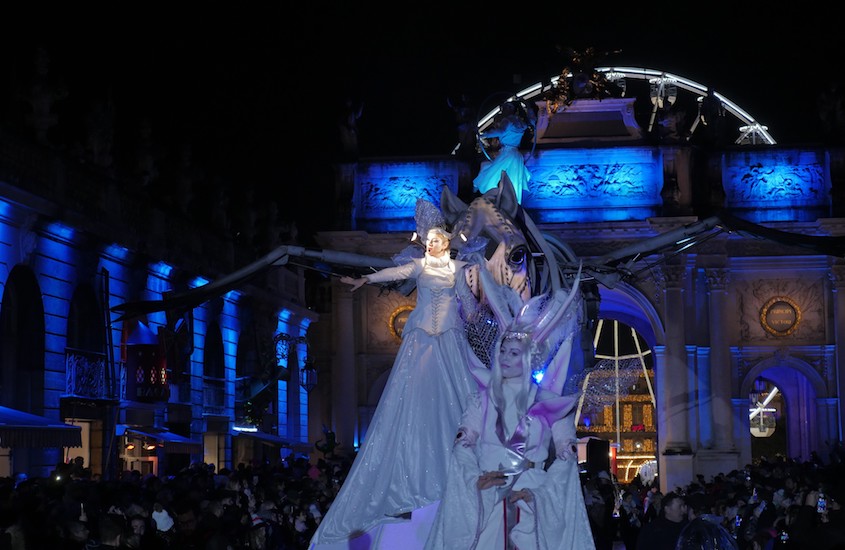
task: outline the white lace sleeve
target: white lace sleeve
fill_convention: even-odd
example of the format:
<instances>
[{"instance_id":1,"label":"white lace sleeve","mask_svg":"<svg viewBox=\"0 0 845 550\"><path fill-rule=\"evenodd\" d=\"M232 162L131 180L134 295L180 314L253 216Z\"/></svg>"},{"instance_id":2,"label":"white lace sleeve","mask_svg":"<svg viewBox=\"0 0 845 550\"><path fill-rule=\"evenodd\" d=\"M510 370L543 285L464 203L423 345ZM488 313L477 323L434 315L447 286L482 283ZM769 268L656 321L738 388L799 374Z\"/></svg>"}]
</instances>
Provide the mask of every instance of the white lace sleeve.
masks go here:
<instances>
[{"instance_id":1,"label":"white lace sleeve","mask_svg":"<svg viewBox=\"0 0 845 550\"><path fill-rule=\"evenodd\" d=\"M468 396L465 410L463 414L454 445L459 445L465 447L473 447L477 444L480 434L483 421L483 415L481 409L481 396L477 393L473 393Z\"/></svg>"},{"instance_id":2,"label":"white lace sleeve","mask_svg":"<svg viewBox=\"0 0 845 550\"><path fill-rule=\"evenodd\" d=\"M403 265L383 269L371 274L366 275L370 283L378 283L402 280L406 280L416 276L421 265L421 262L412 261Z\"/></svg>"}]
</instances>

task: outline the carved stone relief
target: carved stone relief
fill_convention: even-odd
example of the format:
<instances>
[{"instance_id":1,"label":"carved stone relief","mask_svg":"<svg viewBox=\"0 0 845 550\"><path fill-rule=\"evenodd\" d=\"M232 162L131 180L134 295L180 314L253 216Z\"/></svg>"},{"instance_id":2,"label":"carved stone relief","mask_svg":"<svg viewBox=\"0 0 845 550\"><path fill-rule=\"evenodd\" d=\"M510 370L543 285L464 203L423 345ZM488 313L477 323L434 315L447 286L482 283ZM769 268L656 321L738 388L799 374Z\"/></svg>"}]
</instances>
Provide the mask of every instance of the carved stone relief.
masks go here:
<instances>
[{"instance_id":1,"label":"carved stone relief","mask_svg":"<svg viewBox=\"0 0 845 550\"><path fill-rule=\"evenodd\" d=\"M395 311L402 306L415 304L415 293L408 297L399 292L391 292L377 297L378 289L367 289L373 293L373 298L369 302L367 313L367 347L373 349L387 349L394 351L400 342L393 334L390 329L390 321Z\"/></svg>"},{"instance_id":2,"label":"carved stone relief","mask_svg":"<svg viewBox=\"0 0 845 550\"><path fill-rule=\"evenodd\" d=\"M455 187L452 178L432 176L393 176L380 179L374 178L361 183L359 205L360 215L367 217L389 217L397 215L405 216L409 212L413 213L418 197L438 205L443 186Z\"/></svg>"},{"instance_id":3,"label":"carved stone relief","mask_svg":"<svg viewBox=\"0 0 845 550\"><path fill-rule=\"evenodd\" d=\"M822 165L817 163L784 163L778 165L778 170L773 170L770 165L755 164L747 165L734 165L728 164L725 168L724 181L740 183L732 186L726 186L727 198L732 206L745 206L749 204L774 203L783 203L783 201L797 201L801 203L816 204L827 200L827 191L824 180Z\"/></svg>"},{"instance_id":4,"label":"carved stone relief","mask_svg":"<svg viewBox=\"0 0 845 550\"><path fill-rule=\"evenodd\" d=\"M740 340L744 342L777 341L786 338L768 333L764 328L760 319L762 309L772 298L780 296L787 297L799 307L801 312L801 322L788 337L790 341L820 340L824 338L825 330L824 299L824 282L820 277L812 280L792 279L760 279L735 281L734 290L736 294L740 329Z\"/></svg>"}]
</instances>

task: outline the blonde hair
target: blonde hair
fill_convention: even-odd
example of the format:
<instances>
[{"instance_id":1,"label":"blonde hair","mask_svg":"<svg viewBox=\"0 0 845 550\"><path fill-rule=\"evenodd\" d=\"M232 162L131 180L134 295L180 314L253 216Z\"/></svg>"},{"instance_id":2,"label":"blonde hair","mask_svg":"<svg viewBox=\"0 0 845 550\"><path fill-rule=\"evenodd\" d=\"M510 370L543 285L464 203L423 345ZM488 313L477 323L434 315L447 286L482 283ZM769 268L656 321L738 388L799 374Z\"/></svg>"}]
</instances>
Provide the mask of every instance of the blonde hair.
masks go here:
<instances>
[{"instance_id":1,"label":"blonde hair","mask_svg":"<svg viewBox=\"0 0 845 550\"><path fill-rule=\"evenodd\" d=\"M522 369L520 390L515 403L519 417L527 411L529 404L528 400L533 379L532 358L536 351L536 345L527 334L521 333L521 338L515 333L506 333L497 339L497 344L494 349L491 370L490 390L493 402L497 409L504 411L505 405L505 400L502 388L503 379L500 361L501 346L507 341L516 341L522 346Z\"/></svg>"},{"instance_id":2,"label":"blonde hair","mask_svg":"<svg viewBox=\"0 0 845 550\"><path fill-rule=\"evenodd\" d=\"M442 238L448 241L452 241L452 236L445 228L441 227L433 227L428 230L428 233L436 233ZM428 236L426 234L426 239Z\"/></svg>"}]
</instances>

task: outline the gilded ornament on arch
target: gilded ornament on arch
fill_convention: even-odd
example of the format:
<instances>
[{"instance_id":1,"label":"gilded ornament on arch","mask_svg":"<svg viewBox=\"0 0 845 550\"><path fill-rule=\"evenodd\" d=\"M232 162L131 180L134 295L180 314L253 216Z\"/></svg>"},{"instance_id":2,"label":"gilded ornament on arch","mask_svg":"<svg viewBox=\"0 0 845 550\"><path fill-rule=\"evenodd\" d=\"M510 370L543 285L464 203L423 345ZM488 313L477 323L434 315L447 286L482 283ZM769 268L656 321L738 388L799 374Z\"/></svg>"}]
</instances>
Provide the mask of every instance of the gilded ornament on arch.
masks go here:
<instances>
[{"instance_id":1,"label":"gilded ornament on arch","mask_svg":"<svg viewBox=\"0 0 845 550\"><path fill-rule=\"evenodd\" d=\"M406 304L398 307L393 311L389 318L388 325L390 332L396 339L401 340L406 321L410 313L414 309L413 305Z\"/></svg>"},{"instance_id":2,"label":"gilded ornament on arch","mask_svg":"<svg viewBox=\"0 0 845 550\"><path fill-rule=\"evenodd\" d=\"M787 336L793 333L797 328L800 323L802 317L801 310L797 303L789 297L783 296L777 296L768 300L761 309L760 314L760 322L765 331L775 336Z\"/></svg>"}]
</instances>

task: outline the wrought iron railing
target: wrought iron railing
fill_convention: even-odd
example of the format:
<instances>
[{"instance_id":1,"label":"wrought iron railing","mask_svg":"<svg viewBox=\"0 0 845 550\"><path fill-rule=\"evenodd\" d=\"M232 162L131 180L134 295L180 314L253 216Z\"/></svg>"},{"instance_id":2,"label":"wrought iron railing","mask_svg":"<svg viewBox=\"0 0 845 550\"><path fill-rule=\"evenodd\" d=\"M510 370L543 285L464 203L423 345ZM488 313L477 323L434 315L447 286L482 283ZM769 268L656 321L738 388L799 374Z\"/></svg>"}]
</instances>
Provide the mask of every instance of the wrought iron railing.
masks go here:
<instances>
[{"instance_id":1,"label":"wrought iron railing","mask_svg":"<svg viewBox=\"0 0 845 550\"><path fill-rule=\"evenodd\" d=\"M207 377L203 377L203 410L204 414L221 415L225 415L225 380L216 378Z\"/></svg>"},{"instance_id":2,"label":"wrought iron railing","mask_svg":"<svg viewBox=\"0 0 845 550\"><path fill-rule=\"evenodd\" d=\"M70 348L66 348L65 352L66 376L66 395L94 399L109 399L113 396L108 387L107 381L106 362L106 354Z\"/></svg>"}]
</instances>

